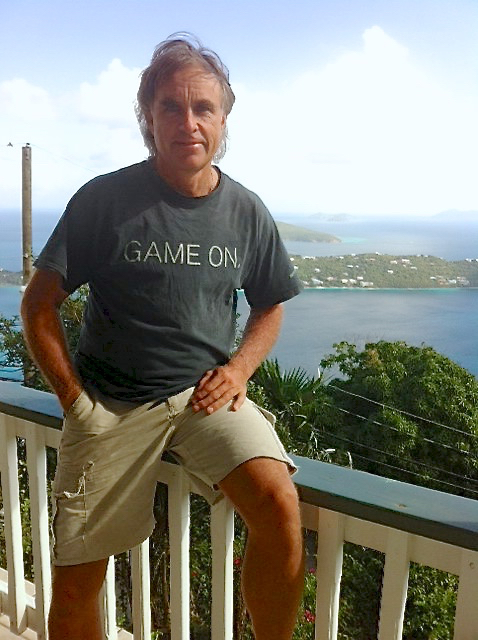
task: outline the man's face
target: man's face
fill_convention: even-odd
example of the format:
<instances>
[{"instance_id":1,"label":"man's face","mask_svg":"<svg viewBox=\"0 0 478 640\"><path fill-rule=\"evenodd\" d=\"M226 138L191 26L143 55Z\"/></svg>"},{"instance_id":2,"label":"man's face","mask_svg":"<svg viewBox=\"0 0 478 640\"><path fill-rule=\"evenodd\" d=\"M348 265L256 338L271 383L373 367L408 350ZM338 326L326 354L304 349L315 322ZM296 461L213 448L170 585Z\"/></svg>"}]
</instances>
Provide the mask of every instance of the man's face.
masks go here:
<instances>
[{"instance_id":1,"label":"man's face","mask_svg":"<svg viewBox=\"0 0 478 640\"><path fill-rule=\"evenodd\" d=\"M191 65L176 72L168 82L157 88L148 121L149 128L154 138L157 152L156 159L158 168L167 167L170 172L199 172L211 162L222 138L226 117L223 110L223 96L221 86L214 76L205 72L200 66Z\"/></svg>"}]
</instances>

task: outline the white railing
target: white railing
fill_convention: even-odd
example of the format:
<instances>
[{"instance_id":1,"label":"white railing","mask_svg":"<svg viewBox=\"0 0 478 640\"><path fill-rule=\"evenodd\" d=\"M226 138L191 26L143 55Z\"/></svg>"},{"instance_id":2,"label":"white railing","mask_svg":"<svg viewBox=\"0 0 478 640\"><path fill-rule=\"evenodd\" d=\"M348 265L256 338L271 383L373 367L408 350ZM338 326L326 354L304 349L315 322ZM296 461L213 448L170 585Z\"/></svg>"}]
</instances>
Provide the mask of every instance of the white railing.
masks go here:
<instances>
[{"instance_id":1,"label":"white railing","mask_svg":"<svg viewBox=\"0 0 478 640\"><path fill-rule=\"evenodd\" d=\"M327 640L337 639L339 599L344 541L381 551L385 555L378 640L400 640L402 634L410 561L425 565L460 576L454 628L454 640L476 640L478 636L478 502L421 488L318 462L298 458L300 469L295 477L300 494L304 528L318 532L317 570L317 599L315 615L315 639ZM24 389L11 383L0 383L0 469L2 485L4 532L6 544L7 570L0 568L0 612L8 615L11 631L20 634L28 628L36 632L38 639L47 639L46 623L50 592L49 512L46 470L46 447L58 448L60 412L49 394ZM189 582L189 500L191 488L188 479L179 466L165 462L159 481L168 485L170 556L171 640L190 639ZM225 500L211 510L212 584L211 640L230 640L233 636L233 547L234 527L233 510ZM145 640L152 636L149 591L149 546L146 542L131 551L133 607L133 635L117 628L116 620L114 559L110 559L104 591L104 625L106 638ZM35 581L33 585L24 580L20 497L18 477L17 438L26 440ZM18 403L11 400L18 393Z\"/></svg>"}]
</instances>

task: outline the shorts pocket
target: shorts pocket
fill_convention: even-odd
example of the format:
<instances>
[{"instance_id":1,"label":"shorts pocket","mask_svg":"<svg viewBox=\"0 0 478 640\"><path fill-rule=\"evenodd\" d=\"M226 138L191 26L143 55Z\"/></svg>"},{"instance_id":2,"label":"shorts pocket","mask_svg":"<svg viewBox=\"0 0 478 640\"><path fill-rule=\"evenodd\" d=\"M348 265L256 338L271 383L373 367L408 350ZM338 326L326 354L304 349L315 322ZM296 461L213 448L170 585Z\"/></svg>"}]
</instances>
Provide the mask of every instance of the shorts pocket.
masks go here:
<instances>
[{"instance_id":1,"label":"shorts pocket","mask_svg":"<svg viewBox=\"0 0 478 640\"><path fill-rule=\"evenodd\" d=\"M107 411L103 406L96 398L89 395L87 391L83 391L67 413L64 419L62 436L60 450L64 451L66 449L79 444L104 433L110 430L117 423L117 419L115 415Z\"/></svg>"},{"instance_id":2,"label":"shorts pocket","mask_svg":"<svg viewBox=\"0 0 478 640\"><path fill-rule=\"evenodd\" d=\"M276 417L274 414L253 402L252 400L251 403L265 418L274 428L276 421Z\"/></svg>"},{"instance_id":3,"label":"shorts pocket","mask_svg":"<svg viewBox=\"0 0 478 640\"><path fill-rule=\"evenodd\" d=\"M93 403L86 391L87 390L83 390L66 412L65 416L65 420L71 417L73 417L79 420L88 413L92 411L93 407Z\"/></svg>"}]
</instances>

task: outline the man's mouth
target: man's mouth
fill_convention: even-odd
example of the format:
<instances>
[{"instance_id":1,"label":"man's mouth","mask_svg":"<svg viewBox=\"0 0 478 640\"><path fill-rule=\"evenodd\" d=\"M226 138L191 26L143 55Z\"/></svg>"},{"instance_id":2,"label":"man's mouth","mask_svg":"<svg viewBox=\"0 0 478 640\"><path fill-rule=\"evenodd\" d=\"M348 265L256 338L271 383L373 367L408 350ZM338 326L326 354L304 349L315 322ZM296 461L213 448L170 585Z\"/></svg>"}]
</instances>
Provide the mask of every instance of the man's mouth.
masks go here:
<instances>
[{"instance_id":1,"label":"man's mouth","mask_svg":"<svg viewBox=\"0 0 478 640\"><path fill-rule=\"evenodd\" d=\"M190 146L192 147L197 146L202 144L202 141L198 140L180 140L176 142L178 145L187 147Z\"/></svg>"}]
</instances>

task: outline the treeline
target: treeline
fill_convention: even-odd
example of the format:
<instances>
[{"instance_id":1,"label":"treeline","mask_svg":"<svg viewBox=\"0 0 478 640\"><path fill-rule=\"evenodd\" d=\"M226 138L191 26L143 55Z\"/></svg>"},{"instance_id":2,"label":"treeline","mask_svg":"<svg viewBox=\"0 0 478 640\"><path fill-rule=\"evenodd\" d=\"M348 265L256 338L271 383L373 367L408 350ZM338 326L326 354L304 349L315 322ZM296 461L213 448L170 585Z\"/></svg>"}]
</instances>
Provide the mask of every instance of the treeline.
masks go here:
<instances>
[{"instance_id":1,"label":"treeline","mask_svg":"<svg viewBox=\"0 0 478 640\"><path fill-rule=\"evenodd\" d=\"M377 253L373 254L352 254L340 256L321 257L289 255L299 277L307 287L312 288L431 288L478 287L478 258L458 261L447 261L438 257L419 255L397 256ZM23 275L19 272L11 272L0 269L0 285L10 286L21 285Z\"/></svg>"},{"instance_id":2,"label":"treeline","mask_svg":"<svg viewBox=\"0 0 478 640\"><path fill-rule=\"evenodd\" d=\"M432 256L417 255L397 256L377 253L373 254L354 254L332 257L290 256L299 277L307 287L375 288L433 288L478 287L478 259L470 259L458 261L449 261Z\"/></svg>"},{"instance_id":3,"label":"treeline","mask_svg":"<svg viewBox=\"0 0 478 640\"><path fill-rule=\"evenodd\" d=\"M16 285L20 286L22 283L22 272L12 272L0 269L0 286L16 286Z\"/></svg>"}]
</instances>

